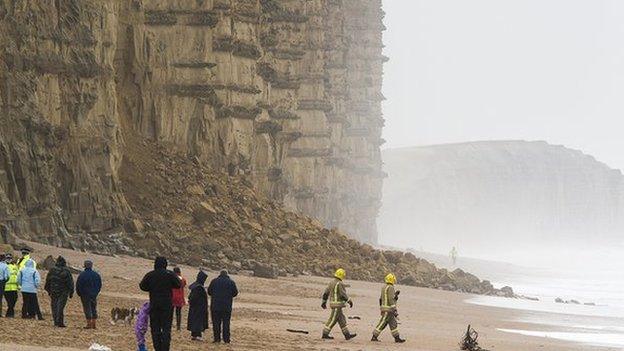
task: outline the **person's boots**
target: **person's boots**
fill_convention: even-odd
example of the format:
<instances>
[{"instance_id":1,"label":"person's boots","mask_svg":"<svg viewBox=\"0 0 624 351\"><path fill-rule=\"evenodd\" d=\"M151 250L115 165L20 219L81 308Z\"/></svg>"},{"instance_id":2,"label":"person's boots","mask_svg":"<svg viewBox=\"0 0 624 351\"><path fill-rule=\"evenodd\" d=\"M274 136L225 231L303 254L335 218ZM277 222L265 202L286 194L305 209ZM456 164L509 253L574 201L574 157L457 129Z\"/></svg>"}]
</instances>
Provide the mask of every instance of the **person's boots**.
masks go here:
<instances>
[{"instance_id":1,"label":"person's boots","mask_svg":"<svg viewBox=\"0 0 624 351\"><path fill-rule=\"evenodd\" d=\"M335 339L328 334L330 333L323 333L322 335L322 339L326 339L330 340Z\"/></svg>"},{"instance_id":2,"label":"person's boots","mask_svg":"<svg viewBox=\"0 0 624 351\"><path fill-rule=\"evenodd\" d=\"M344 334L346 340L349 340L354 338L358 335L357 334L353 334L349 333L348 334Z\"/></svg>"},{"instance_id":3,"label":"person's boots","mask_svg":"<svg viewBox=\"0 0 624 351\"><path fill-rule=\"evenodd\" d=\"M401 339L399 335L398 335L394 337L395 341L395 343L403 343L407 341L405 339Z\"/></svg>"},{"instance_id":4,"label":"person's boots","mask_svg":"<svg viewBox=\"0 0 624 351\"><path fill-rule=\"evenodd\" d=\"M371 342L380 342L380 339L379 341L378 336L374 335L373 335L371 339Z\"/></svg>"},{"instance_id":5,"label":"person's boots","mask_svg":"<svg viewBox=\"0 0 624 351\"><path fill-rule=\"evenodd\" d=\"M94 319L91 319L91 329L96 329L96 321L98 320Z\"/></svg>"},{"instance_id":6,"label":"person's boots","mask_svg":"<svg viewBox=\"0 0 624 351\"><path fill-rule=\"evenodd\" d=\"M86 322L87 320L86 326L82 328L85 329L91 329L91 319L87 319Z\"/></svg>"}]
</instances>

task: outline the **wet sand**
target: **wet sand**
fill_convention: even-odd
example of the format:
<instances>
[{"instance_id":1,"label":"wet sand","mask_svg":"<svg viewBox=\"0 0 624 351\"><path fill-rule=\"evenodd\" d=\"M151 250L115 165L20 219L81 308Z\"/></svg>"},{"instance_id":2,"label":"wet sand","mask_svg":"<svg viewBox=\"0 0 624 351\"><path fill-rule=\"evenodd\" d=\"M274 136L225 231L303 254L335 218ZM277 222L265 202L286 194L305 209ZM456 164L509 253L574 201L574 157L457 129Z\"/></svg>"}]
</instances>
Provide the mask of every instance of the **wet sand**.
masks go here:
<instances>
[{"instance_id":1,"label":"wet sand","mask_svg":"<svg viewBox=\"0 0 624 351\"><path fill-rule=\"evenodd\" d=\"M207 341L200 343L190 341L189 332L184 330L186 323L186 307L184 311L182 331L173 331L172 350L345 350L405 350L440 351L459 350L458 343L467 325L471 324L480 334L481 347L493 350L527 351L544 350L588 351L609 349L540 338L504 333L496 329L524 329L539 330L548 328L513 321L520 312L506 309L473 305L465 303L472 295L403 286L397 286L401 291L399 306L401 335L409 341L401 345L394 344L387 330L381 336L382 343L370 343L370 334L379 317L377 305L380 284L346 280L351 286L349 292L355 303L354 308L345 310L347 315L362 318L349 320L351 331L358 333L358 338L348 342L342 338L338 326L332 334L337 338L331 341L320 340L321 330L330 312L320 309L320 297L328 279L315 277L280 278L278 281L234 275L241 293L235 302L232 330L233 343L229 345L214 345ZM145 272L151 269L152 262L139 258L99 256L32 243L35 249L34 258L41 262L48 254L65 256L72 265L77 266L86 258L93 259L97 270L103 275L104 287L98 303L100 315L97 330L82 330L84 322L79 299L75 297L70 301L66 310L67 329L53 329L49 309L49 300L45 293L39 294L46 321L38 321L0 318L0 350L32 351L47 350L65 351L86 350L93 341L121 351L136 349L132 327L109 324L111 307L138 307L148 296L139 290L138 283ZM184 275L191 284L197 272L196 268L181 266ZM288 333L287 328L310 331L309 335ZM21 309L21 297L16 308ZM210 332L204 338L211 340ZM210 272L210 280L216 272Z\"/></svg>"}]
</instances>

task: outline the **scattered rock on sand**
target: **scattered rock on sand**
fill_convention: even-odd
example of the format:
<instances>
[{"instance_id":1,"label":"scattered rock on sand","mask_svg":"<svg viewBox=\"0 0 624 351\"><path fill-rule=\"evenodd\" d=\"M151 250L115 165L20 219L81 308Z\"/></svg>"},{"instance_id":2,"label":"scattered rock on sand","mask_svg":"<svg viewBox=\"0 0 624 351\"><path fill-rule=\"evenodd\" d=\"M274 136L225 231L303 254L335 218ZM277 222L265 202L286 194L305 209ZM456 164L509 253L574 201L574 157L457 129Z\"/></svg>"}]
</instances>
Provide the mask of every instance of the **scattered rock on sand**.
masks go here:
<instances>
[{"instance_id":1,"label":"scattered rock on sand","mask_svg":"<svg viewBox=\"0 0 624 351\"><path fill-rule=\"evenodd\" d=\"M540 301L539 298L535 297L528 296L522 295L519 297L522 299L533 301Z\"/></svg>"}]
</instances>

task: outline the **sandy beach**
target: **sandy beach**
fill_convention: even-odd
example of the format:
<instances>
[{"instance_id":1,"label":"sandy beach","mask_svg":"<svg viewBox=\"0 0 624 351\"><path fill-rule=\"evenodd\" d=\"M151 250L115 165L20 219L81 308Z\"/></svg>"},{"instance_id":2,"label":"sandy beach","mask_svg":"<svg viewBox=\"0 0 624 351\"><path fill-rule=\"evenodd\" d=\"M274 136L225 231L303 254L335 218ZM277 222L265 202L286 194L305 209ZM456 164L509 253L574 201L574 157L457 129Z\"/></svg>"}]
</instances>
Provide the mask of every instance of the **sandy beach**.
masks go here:
<instances>
[{"instance_id":1,"label":"sandy beach","mask_svg":"<svg viewBox=\"0 0 624 351\"><path fill-rule=\"evenodd\" d=\"M301 277L272 280L233 275L241 292L235 303L233 322L233 342L230 346L192 342L187 331L173 332L172 350L222 349L227 350L398 350L444 351L459 350L458 343L467 325L471 324L480 334L481 347L493 350L527 351L544 350L571 350L588 351L609 349L540 338L504 333L496 329L562 330L555 327L530 325L514 321L520 312L507 309L474 305L464 302L473 295L402 286L399 304L401 335L409 341L401 345L394 344L387 330L381 337L382 343L374 344L369 342L371 332L379 316L377 305L379 284L347 280L350 285L349 292L355 303L354 308L346 311L348 317L361 317L349 320L351 331L358 333L358 338L348 342L343 340L337 327L332 334L337 338L332 341L321 341L320 334L328 313L320 308L320 296L328 279L320 277ZM35 259L41 261L49 254L62 254L72 265L77 266L86 258L94 258L96 269L103 274L104 288L99 300L100 319L97 331L82 330L84 322L79 300L75 297L69 302L66 312L67 329L56 329L52 327L48 297L42 292L40 298L46 321L0 318L0 350L34 351L45 350L67 351L86 350L93 341L108 346L115 350L135 350L135 341L131 326L109 324L111 307L138 307L148 296L138 289L138 283L144 273L151 269L152 261L129 257L115 257L99 256L32 243ZM181 266L184 275L190 283L194 280L197 268ZM288 333L287 328L309 331L309 335ZM540 312L526 312L535 318L539 318ZM21 298L16 308L21 309ZM206 339L211 340L210 334L206 334ZM210 280L216 272L210 272Z\"/></svg>"}]
</instances>

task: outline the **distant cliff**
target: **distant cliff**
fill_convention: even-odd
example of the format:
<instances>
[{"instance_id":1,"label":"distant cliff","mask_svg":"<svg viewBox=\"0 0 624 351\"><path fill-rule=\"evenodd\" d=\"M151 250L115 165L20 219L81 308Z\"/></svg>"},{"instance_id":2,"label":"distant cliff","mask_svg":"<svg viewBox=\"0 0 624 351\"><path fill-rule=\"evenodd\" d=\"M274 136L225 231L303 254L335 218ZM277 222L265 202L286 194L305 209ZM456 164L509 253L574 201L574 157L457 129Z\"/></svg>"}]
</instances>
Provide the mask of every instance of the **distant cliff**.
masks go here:
<instances>
[{"instance_id":1,"label":"distant cliff","mask_svg":"<svg viewBox=\"0 0 624 351\"><path fill-rule=\"evenodd\" d=\"M447 253L451 246L458 246L465 252L532 247L531 245L565 243L584 245L616 241L624 229L624 178L620 171L612 169L582 152L541 142L507 141L490 141L385 150L382 154L388 177L384 184L382 209L379 223L381 242L410 243L413 247Z\"/></svg>"}]
</instances>

